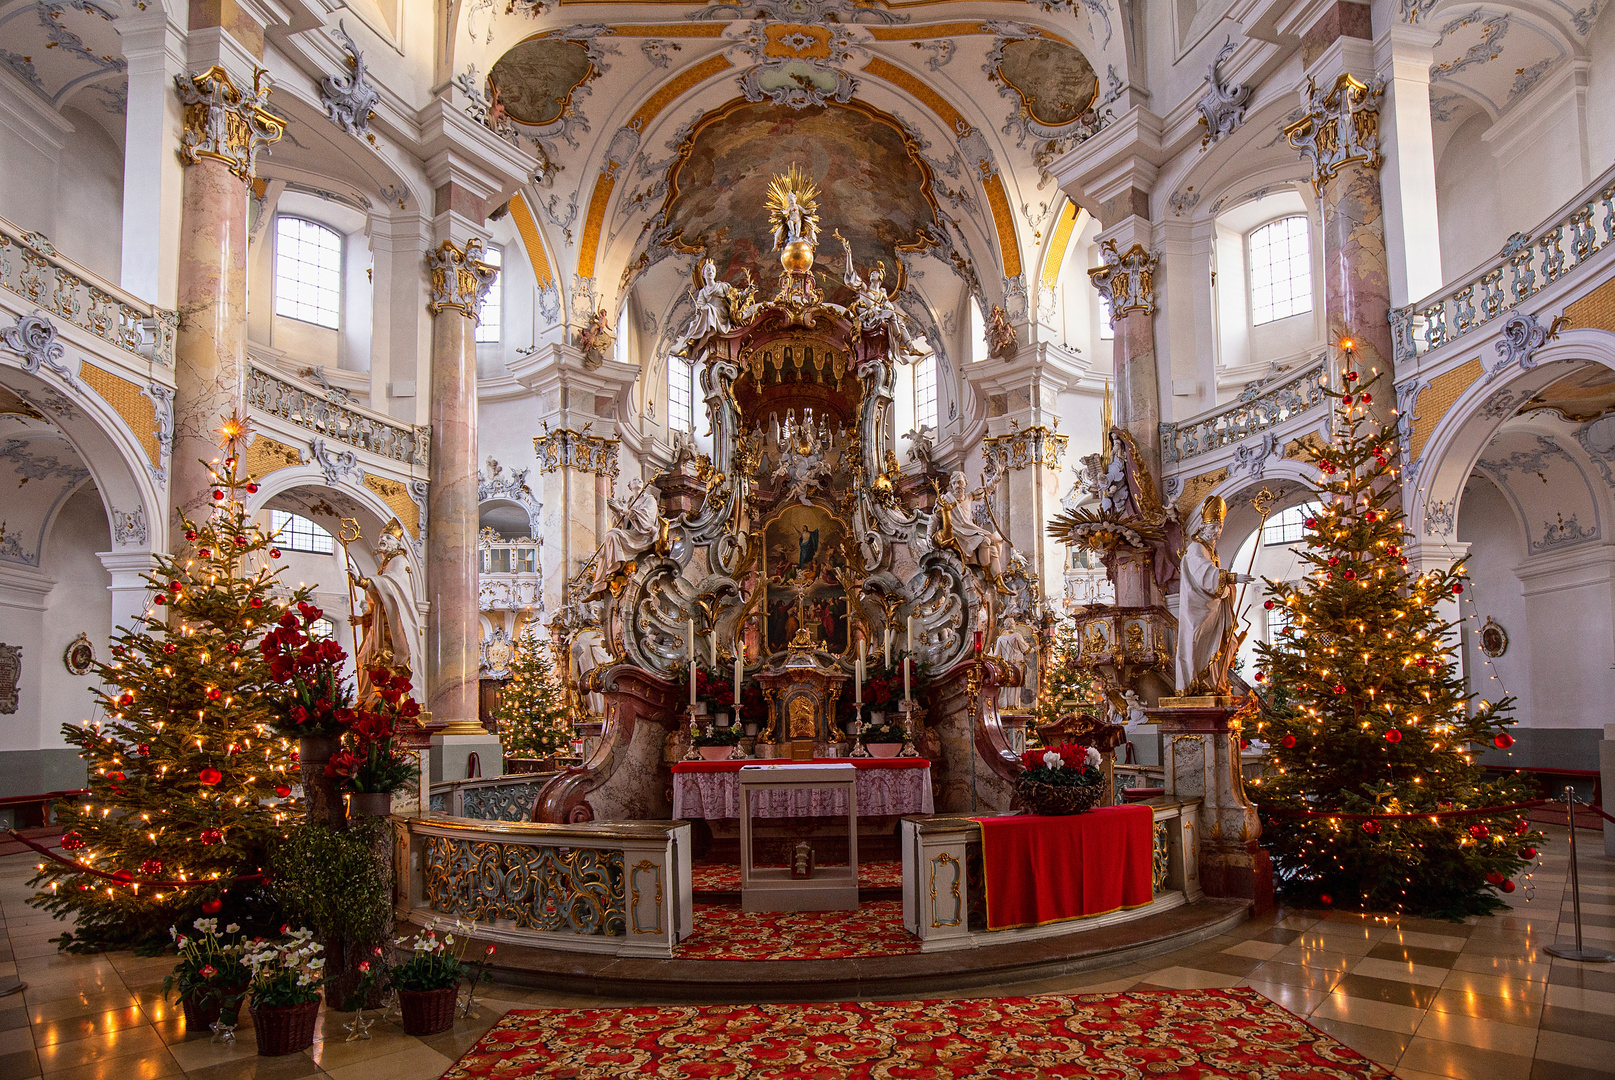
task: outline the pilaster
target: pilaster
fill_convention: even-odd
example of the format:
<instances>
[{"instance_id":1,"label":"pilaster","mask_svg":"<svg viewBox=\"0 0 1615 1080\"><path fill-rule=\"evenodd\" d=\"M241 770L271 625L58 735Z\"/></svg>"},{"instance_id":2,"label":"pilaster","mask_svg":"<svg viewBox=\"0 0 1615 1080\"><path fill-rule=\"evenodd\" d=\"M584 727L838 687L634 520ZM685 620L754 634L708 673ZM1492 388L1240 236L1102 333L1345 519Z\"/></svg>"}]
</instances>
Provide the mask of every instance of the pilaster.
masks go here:
<instances>
[{"instance_id":1,"label":"pilaster","mask_svg":"<svg viewBox=\"0 0 1615 1080\"><path fill-rule=\"evenodd\" d=\"M1386 87L1380 118L1384 162L1381 171L1381 188L1385 211L1390 301L1400 307L1438 291L1443 283L1442 274L1432 125L1429 100L1433 48L1440 35L1435 29L1395 21L1374 40L1375 68Z\"/></svg>"},{"instance_id":2,"label":"pilaster","mask_svg":"<svg viewBox=\"0 0 1615 1080\"><path fill-rule=\"evenodd\" d=\"M128 70L123 189L121 286L158 307L173 309L177 301L180 222L183 204L184 169L173 136L183 125L183 105L173 91L175 80L187 71L185 30L164 5L154 4L143 10L129 10L119 20L118 29Z\"/></svg>"}]
</instances>

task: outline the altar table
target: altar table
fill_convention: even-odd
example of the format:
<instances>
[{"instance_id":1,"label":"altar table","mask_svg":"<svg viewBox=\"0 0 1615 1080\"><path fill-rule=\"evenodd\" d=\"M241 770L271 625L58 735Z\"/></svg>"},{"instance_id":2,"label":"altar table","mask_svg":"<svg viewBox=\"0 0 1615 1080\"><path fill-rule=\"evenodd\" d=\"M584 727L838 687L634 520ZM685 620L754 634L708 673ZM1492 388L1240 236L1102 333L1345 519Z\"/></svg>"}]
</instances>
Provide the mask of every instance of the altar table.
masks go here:
<instances>
[{"instance_id":1,"label":"altar table","mask_svg":"<svg viewBox=\"0 0 1615 1080\"><path fill-rule=\"evenodd\" d=\"M814 765L850 764L856 767L856 804L861 818L934 813L930 762L923 758L814 758ZM738 774L742 766L790 764L789 759L751 759L714 761L684 761L673 764L673 818L736 819L740 817ZM752 815L760 818L845 816L849 809L845 791L831 790L760 790L752 794Z\"/></svg>"},{"instance_id":2,"label":"altar table","mask_svg":"<svg viewBox=\"0 0 1615 1080\"><path fill-rule=\"evenodd\" d=\"M998 930L1037 926L1147 905L1153 901L1153 808L1141 805L1119 805L1070 816L1018 815L974 818L982 827L983 874L988 930Z\"/></svg>"}]
</instances>

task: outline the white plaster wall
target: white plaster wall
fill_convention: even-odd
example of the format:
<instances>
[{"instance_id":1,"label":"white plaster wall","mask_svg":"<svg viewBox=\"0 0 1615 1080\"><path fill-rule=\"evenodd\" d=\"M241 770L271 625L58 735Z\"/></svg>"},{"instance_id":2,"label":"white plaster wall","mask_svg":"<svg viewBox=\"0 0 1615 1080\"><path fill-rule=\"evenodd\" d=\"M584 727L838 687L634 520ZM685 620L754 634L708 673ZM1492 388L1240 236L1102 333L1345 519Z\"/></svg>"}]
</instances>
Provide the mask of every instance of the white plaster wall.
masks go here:
<instances>
[{"instance_id":1,"label":"white plaster wall","mask_svg":"<svg viewBox=\"0 0 1615 1080\"><path fill-rule=\"evenodd\" d=\"M1536 694L1530 693L1534 656L1552 666L1557 649L1550 642L1540 642L1526 631L1529 624L1523 587L1514 570L1526 554L1519 521L1503 494L1486 478L1474 474L1465 489L1457 523L1457 540L1471 545L1467 565L1471 583L1461 609L1465 619L1462 635L1463 660L1473 693L1494 701L1509 692L1519 696L1514 713L1521 726L1532 726ZM1510 640L1506 652L1498 658L1490 658L1479 650L1479 632L1488 615L1504 628Z\"/></svg>"},{"instance_id":2,"label":"white plaster wall","mask_svg":"<svg viewBox=\"0 0 1615 1080\"><path fill-rule=\"evenodd\" d=\"M116 282L121 275L123 154L120 148L93 119L70 109L66 114L74 126L74 134L63 146L56 198L58 208L52 240L62 253L109 281Z\"/></svg>"},{"instance_id":3,"label":"white plaster wall","mask_svg":"<svg viewBox=\"0 0 1615 1080\"><path fill-rule=\"evenodd\" d=\"M1588 152L1594 176L1601 173L1615 162L1615 20L1604 18L1596 23L1586 43L1589 59L1587 107Z\"/></svg>"},{"instance_id":4,"label":"white plaster wall","mask_svg":"<svg viewBox=\"0 0 1615 1080\"><path fill-rule=\"evenodd\" d=\"M94 675L74 676L61 660L69 644L82 632L93 641L97 657L104 662L109 659L109 628L111 624L111 578L95 553L111 548L108 520L98 491L89 484L66 501L53 524L42 559L42 571L57 582L46 599L41 636L34 649L40 665L36 704L39 726L36 747L48 749L68 746L60 734L63 723L80 724L98 714L89 690L98 683Z\"/></svg>"},{"instance_id":5,"label":"white plaster wall","mask_svg":"<svg viewBox=\"0 0 1615 1080\"><path fill-rule=\"evenodd\" d=\"M1448 140L1437 164L1437 187L1443 279L1451 283L1496 256L1509 232L1502 220L1502 201L1497 166L1482 138L1490 123L1484 116L1477 116L1464 123ZM1523 202L1520 192L1513 192L1509 198Z\"/></svg>"}]
</instances>

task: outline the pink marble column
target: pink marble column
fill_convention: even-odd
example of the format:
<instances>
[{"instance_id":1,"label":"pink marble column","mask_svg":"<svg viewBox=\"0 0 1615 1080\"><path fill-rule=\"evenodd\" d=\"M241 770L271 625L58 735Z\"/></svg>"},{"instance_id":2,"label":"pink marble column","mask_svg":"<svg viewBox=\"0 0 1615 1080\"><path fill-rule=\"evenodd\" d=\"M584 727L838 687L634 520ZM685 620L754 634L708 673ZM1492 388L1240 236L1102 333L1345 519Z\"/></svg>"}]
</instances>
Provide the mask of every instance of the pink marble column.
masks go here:
<instances>
[{"instance_id":1,"label":"pink marble column","mask_svg":"<svg viewBox=\"0 0 1615 1080\"><path fill-rule=\"evenodd\" d=\"M1153 318L1155 309L1153 279L1158 257L1136 242L1123 253L1114 239L1105 239L1100 243L1101 265L1088 271L1095 286L1108 303L1114 331L1115 402L1113 423L1133 437L1153 477L1160 477L1159 433L1160 393Z\"/></svg>"},{"instance_id":2,"label":"pink marble column","mask_svg":"<svg viewBox=\"0 0 1615 1080\"><path fill-rule=\"evenodd\" d=\"M1384 228L1384 211L1378 170L1359 163L1344 166L1322 186L1321 201L1325 279L1325 299L1330 345L1349 337L1355 344L1359 369L1365 377L1376 368L1383 376L1373 389L1372 411L1382 423L1389 420L1395 397L1392 381L1393 353L1389 321L1390 299L1389 270Z\"/></svg>"},{"instance_id":3,"label":"pink marble column","mask_svg":"<svg viewBox=\"0 0 1615 1080\"><path fill-rule=\"evenodd\" d=\"M279 137L284 125L263 109L269 93L267 86L255 86L249 95L239 92L222 69L215 67L201 74L175 79L186 114L181 155L186 162L179 251L177 304L180 319L176 337L176 386L170 496L172 534L179 535L178 511L194 516L208 503L211 484L206 462L219 457L218 429L223 417L239 409L246 364L247 192L258 148Z\"/></svg>"},{"instance_id":4,"label":"pink marble column","mask_svg":"<svg viewBox=\"0 0 1615 1080\"><path fill-rule=\"evenodd\" d=\"M430 310L434 313L431 394L432 435L426 552L429 611L426 632L426 686L433 719L449 723L448 734L479 732L479 681L477 416L475 335L477 306L494 276L494 269L481 261L482 245L473 239L463 249L446 240L427 260L432 277Z\"/></svg>"}]
</instances>

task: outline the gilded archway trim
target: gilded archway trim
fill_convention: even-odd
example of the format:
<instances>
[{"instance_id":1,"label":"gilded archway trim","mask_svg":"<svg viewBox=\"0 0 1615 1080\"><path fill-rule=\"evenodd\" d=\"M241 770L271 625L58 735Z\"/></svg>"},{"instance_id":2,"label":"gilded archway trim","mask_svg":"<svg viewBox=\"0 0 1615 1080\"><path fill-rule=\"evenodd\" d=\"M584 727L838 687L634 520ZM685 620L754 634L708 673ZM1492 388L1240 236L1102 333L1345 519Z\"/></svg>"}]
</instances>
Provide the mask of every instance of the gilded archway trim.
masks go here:
<instances>
[{"instance_id":1,"label":"gilded archway trim","mask_svg":"<svg viewBox=\"0 0 1615 1080\"><path fill-rule=\"evenodd\" d=\"M1056 223L1050 238L1041 275L1041 282L1044 289L1052 290L1057 286L1059 274L1069 245L1073 235L1078 214L1078 208L1074 202L1067 200Z\"/></svg>"},{"instance_id":2,"label":"gilded archway trim","mask_svg":"<svg viewBox=\"0 0 1615 1080\"><path fill-rule=\"evenodd\" d=\"M538 285L541 290L554 287L555 281L552 267L543 238L530 209L522 195L518 193L510 202L511 214L526 251Z\"/></svg>"}]
</instances>

